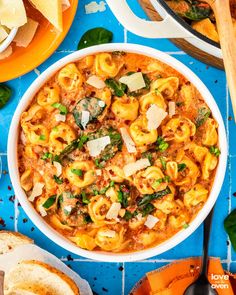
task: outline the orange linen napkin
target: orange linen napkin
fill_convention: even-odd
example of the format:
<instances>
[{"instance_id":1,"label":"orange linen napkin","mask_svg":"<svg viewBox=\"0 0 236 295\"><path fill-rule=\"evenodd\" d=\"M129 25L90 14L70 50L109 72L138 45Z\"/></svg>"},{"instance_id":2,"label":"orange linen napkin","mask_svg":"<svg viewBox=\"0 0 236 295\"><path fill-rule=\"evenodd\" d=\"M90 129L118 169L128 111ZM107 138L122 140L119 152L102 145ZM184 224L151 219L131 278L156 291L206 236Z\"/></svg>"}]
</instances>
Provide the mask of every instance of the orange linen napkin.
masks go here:
<instances>
[{"instance_id":1,"label":"orange linen napkin","mask_svg":"<svg viewBox=\"0 0 236 295\"><path fill-rule=\"evenodd\" d=\"M199 274L200 269L201 259L199 258L189 258L189 259L177 261L149 273L147 273L147 277L146 286L149 281L149 291L145 294L156 295L183 295L184 291L190 284L196 280ZM216 289L219 295L234 295L234 293L229 278L229 274L225 274L221 264L220 259L216 258L211 258L209 263L208 278L211 283Z\"/></svg>"}]
</instances>

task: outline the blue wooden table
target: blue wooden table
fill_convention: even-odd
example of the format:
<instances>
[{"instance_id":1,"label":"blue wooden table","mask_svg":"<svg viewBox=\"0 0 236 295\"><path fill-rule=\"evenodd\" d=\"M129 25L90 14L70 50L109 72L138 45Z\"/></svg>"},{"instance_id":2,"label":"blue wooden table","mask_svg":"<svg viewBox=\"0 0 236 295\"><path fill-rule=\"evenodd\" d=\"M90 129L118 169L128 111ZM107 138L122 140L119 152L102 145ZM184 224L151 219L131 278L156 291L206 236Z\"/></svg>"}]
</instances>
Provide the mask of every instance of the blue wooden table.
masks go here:
<instances>
[{"instance_id":1,"label":"blue wooden table","mask_svg":"<svg viewBox=\"0 0 236 295\"><path fill-rule=\"evenodd\" d=\"M105 263L92 261L69 253L52 242L33 225L18 203L13 191L8 173L7 158L7 142L9 126L15 109L23 94L31 83L37 78L38 70L6 83L14 89L14 94L7 106L0 110L0 153L3 164L3 173L0 183L0 229L13 230L23 233L34 239L36 244L56 255L89 282L93 290L99 294L108 294L113 295L128 294L133 285L148 271L155 269L177 259L201 254L202 240L202 227L198 228L189 238L173 249L163 254L144 261L132 263ZM223 228L223 220L232 209L236 207L236 199L233 195L236 190L236 126L232 118L232 109L230 101L224 72L208 66L192 58L180 50L167 40L150 40L138 37L125 30L116 20L107 6L105 11L94 14L85 14L85 6L92 0L81 0L74 22L66 38L57 51L37 69L41 72L56 61L61 58L76 50L78 41L83 33L93 27L101 26L110 29L114 34L114 42L125 42L142 44L159 49L170 54L182 62L198 75L211 91L220 108L227 132L229 147L228 165L223 187L217 201L214 218L210 249L210 255L220 257L225 269L236 271L236 254L231 247ZM130 0L130 5L140 16L145 17L136 0Z\"/></svg>"}]
</instances>

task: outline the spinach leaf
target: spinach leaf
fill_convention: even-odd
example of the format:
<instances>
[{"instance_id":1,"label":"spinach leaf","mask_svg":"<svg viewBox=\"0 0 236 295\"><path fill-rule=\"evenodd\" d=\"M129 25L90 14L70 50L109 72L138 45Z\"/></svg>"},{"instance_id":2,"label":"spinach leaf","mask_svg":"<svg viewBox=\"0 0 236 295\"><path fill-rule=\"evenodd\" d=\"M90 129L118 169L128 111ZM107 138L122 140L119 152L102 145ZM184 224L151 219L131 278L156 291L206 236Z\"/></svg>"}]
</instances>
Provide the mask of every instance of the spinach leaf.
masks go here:
<instances>
[{"instance_id":1,"label":"spinach leaf","mask_svg":"<svg viewBox=\"0 0 236 295\"><path fill-rule=\"evenodd\" d=\"M84 34L81 38L78 45L78 50L92 46L102 44L109 43L112 41L113 37L113 33L110 31L106 29L101 27L97 27L89 30L86 32Z\"/></svg>"},{"instance_id":2,"label":"spinach leaf","mask_svg":"<svg viewBox=\"0 0 236 295\"><path fill-rule=\"evenodd\" d=\"M235 209L228 215L224 221L224 226L225 230L229 236L231 242L234 250L236 251L236 209Z\"/></svg>"},{"instance_id":3,"label":"spinach leaf","mask_svg":"<svg viewBox=\"0 0 236 295\"><path fill-rule=\"evenodd\" d=\"M58 196L54 195L50 197L43 203L43 205L42 206L47 209L48 209L55 203L56 199L56 197Z\"/></svg>"},{"instance_id":4,"label":"spinach leaf","mask_svg":"<svg viewBox=\"0 0 236 295\"><path fill-rule=\"evenodd\" d=\"M124 208L127 208L128 206L128 199L130 195L130 191L128 187L125 185L120 185L120 190L118 192L118 202L121 203Z\"/></svg>"},{"instance_id":5,"label":"spinach leaf","mask_svg":"<svg viewBox=\"0 0 236 295\"><path fill-rule=\"evenodd\" d=\"M85 192L82 192L80 196L78 196L82 199L82 203L85 204L89 204L90 202L90 201Z\"/></svg>"},{"instance_id":6,"label":"spinach leaf","mask_svg":"<svg viewBox=\"0 0 236 295\"><path fill-rule=\"evenodd\" d=\"M149 203L145 205L141 210L142 216L144 217L151 213L152 213L155 208L153 204Z\"/></svg>"},{"instance_id":7,"label":"spinach leaf","mask_svg":"<svg viewBox=\"0 0 236 295\"><path fill-rule=\"evenodd\" d=\"M120 97L124 96L125 92L127 88L127 86L125 84L121 83L120 82L115 80L116 79L109 78L105 80L105 84L110 88L113 94L114 95L118 97Z\"/></svg>"},{"instance_id":8,"label":"spinach leaf","mask_svg":"<svg viewBox=\"0 0 236 295\"><path fill-rule=\"evenodd\" d=\"M81 137L72 141L72 143L65 147L65 148L60 154L53 157L53 161L60 162L64 159L63 158L72 152L76 149L82 149L83 146L88 140L89 139L87 135L82 135Z\"/></svg>"},{"instance_id":9,"label":"spinach leaf","mask_svg":"<svg viewBox=\"0 0 236 295\"><path fill-rule=\"evenodd\" d=\"M202 125L204 124L211 114L211 112L208 108L204 107L200 108L198 110L198 115L195 121L196 127L198 128Z\"/></svg>"},{"instance_id":10,"label":"spinach leaf","mask_svg":"<svg viewBox=\"0 0 236 295\"><path fill-rule=\"evenodd\" d=\"M51 153L47 152L43 154L41 158L43 160L51 159L53 156Z\"/></svg>"},{"instance_id":11,"label":"spinach leaf","mask_svg":"<svg viewBox=\"0 0 236 295\"><path fill-rule=\"evenodd\" d=\"M80 169L71 169L71 172L76 175L80 177L84 176L83 175L83 171Z\"/></svg>"},{"instance_id":12,"label":"spinach leaf","mask_svg":"<svg viewBox=\"0 0 236 295\"><path fill-rule=\"evenodd\" d=\"M221 153L218 147L212 146L209 148L210 153L216 156L217 157L219 157Z\"/></svg>"},{"instance_id":13,"label":"spinach leaf","mask_svg":"<svg viewBox=\"0 0 236 295\"><path fill-rule=\"evenodd\" d=\"M171 191L169 187L167 185L166 189L165 189L161 191L155 192L154 194L144 195L144 197L138 202L138 206L142 206L147 204L154 200L161 198L166 195L171 193Z\"/></svg>"},{"instance_id":14,"label":"spinach leaf","mask_svg":"<svg viewBox=\"0 0 236 295\"><path fill-rule=\"evenodd\" d=\"M134 217L132 213L130 211L126 210L125 215L122 217L127 221L128 221Z\"/></svg>"},{"instance_id":15,"label":"spinach leaf","mask_svg":"<svg viewBox=\"0 0 236 295\"><path fill-rule=\"evenodd\" d=\"M167 164L163 157L160 157L160 161L164 170L166 170L166 166Z\"/></svg>"},{"instance_id":16,"label":"spinach leaf","mask_svg":"<svg viewBox=\"0 0 236 295\"><path fill-rule=\"evenodd\" d=\"M195 20L195 21L204 19L209 17L211 13L211 10L209 6L191 5L189 10L184 14L185 17L191 20Z\"/></svg>"},{"instance_id":17,"label":"spinach leaf","mask_svg":"<svg viewBox=\"0 0 236 295\"><path fill-rule=\"evenodd\" d=\"M73 111L73 115L76 123L83 131L85 129L87 124L92 122L96 120L102 113L104 110L106 106L106 104L101 100L97 98L93 97L86 97L79 101ZM82 111L88 111L89 113L89 119L87 123L85 125L82 121Z\"/></svg>"},{"instance_id":18,"label":"spinach leaf","mask_svg":"<svg viewBox=\"0 0 236 295\"><path fill-rule=\"evenodd\" d=\"M85 224L92 223L93 222L89 214L88 213L84 213L83 218L83 220Z\"/></svg>"},{"instance_id":19,"label":"spinach leaf","mask_svg":"<svg viewBox=\"0 0 236 295\"><path fill-rule=\"evenodd\" d=\"M178 165L178 172L184 171L186 168L187 167L185 163L181 163L179 164Z\"/></svg>"},{"instance_id":20,"label":"spinach leaf","mask_svg":"<svg viewBox=\"0 0 236 295\"><path fill-rule=\"evenodd\" d=\"M152 153L151 153L147 151L148 152L143 152L141 156L143 158L147 158L152 166L154 162L154 161Z\"/></svg>"},{"instance_id":21,"label":"spinach leaf","mask_svg":"<svg viewBox=\"0 0 236 295\"><path fill-rule=\"evenodd\" d=\"M11 88L4 84L0 84L0 109L4 107L9 100L12 94L12 92Z\"/></svg>"},{"instance_id":22,"label":"spinach leaf","mask_svg":"<svg viewBox=\"0 0 236 295\"><path fill-rule=\"evenodd\" d=\"M59 176L54 175L53 177L56 183L58 184L62 184L64 182L63 179L58 177Z\"/></svg>"}]
</instances>

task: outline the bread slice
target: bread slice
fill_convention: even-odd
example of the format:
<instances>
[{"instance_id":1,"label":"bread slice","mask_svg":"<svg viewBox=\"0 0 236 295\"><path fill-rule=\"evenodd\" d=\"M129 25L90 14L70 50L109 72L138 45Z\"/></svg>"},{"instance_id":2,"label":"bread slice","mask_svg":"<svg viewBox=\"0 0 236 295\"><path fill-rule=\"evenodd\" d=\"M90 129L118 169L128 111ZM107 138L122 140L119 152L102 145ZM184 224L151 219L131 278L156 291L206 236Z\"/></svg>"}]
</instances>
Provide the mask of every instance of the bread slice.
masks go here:
<instances>
[{"instance_id":1,"label":"bread slice","mask_svg":"<svg viewBox=\"0 0 236 295\"><path fill-rule=\"evenodd\" d=\"M24 244L30 244L34 243L34 241L26 236L23 235L17 232L5 231L0 231L0 255L3 254L7 253L12 250L13 250L17 247Z\"/></svg>"},{"instance_id":2,"label":"bread slice","mask_svg":"<svg viewBox=\"0 0 236 295\"><path fill-rule=\"evenodd\" d=\"M22 261L5 276L4 289L6 294L14 294L29 295L26 293L8 293L14 291L19 291L15 288L20 285L20 289L24 288L23 290L32 292L28 294L42 294L40 293L33 293L35 289L39 285L46 289L48 293L44 293L44 295L50 294L51 295L79 295L79 290L77 286L72 279L71 279L66 275L53 267L41 262L33 260L27 261Z\"/></svg>"}]
</instances>

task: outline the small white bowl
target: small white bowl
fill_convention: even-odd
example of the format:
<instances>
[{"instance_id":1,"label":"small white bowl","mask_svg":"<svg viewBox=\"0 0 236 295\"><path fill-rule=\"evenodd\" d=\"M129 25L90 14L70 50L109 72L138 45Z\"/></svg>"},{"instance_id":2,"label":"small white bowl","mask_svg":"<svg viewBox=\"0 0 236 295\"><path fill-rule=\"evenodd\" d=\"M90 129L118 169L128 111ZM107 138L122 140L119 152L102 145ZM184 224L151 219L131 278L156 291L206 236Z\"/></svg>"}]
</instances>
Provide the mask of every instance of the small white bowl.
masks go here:
<instances>
[{"instance_id":1,"label":"small white bowl","mask_svg":"<svg viewBox=\"0 0 236 295\"><path fill-rule=\"evenodd\" d=\"M13 28L10 32L8 36L0 45L0 53L7 49L8 46L10 45L14 38L18 30L18 28Z\"/></svg>"},{"instance_id":2,"label":"small white bowl","mask_svg":"<svg viewBox=\"0 0 236 295\"><path fill-rule=\"evenodd\" d=\"M199 78L188 68L183 64L174 58L164 53L149 47L132 44L105 44L80 50L63 58L51 66L40 75L30 86L22 98L14 114L10 128L8 140L8 164L10 176L15 193L26 213L36 226L48 237L53 241L65 249L78 255L97 260L109 262L125 262L141 260L160 254L174 247L183 241L197 229L207 216L214 205L220 192L226 170L227 156L227 144L225 128L219 109L210 92ZM127 253L116 253L93 251L88 251L78 247L60 234L46 223L40 215L36 211L28 200L26 195L20 184L17 155L18 134L19 128L20 117L22 113L27 107L34 96L47 80L62 67L67 64L75 61L86 56L101 52L111 52L113 51L122 51L135 53L145 55L159 60L169 65L185 76L187 79L193 83L199 91L211 110L214 117L219 125L218 134L219 132L219 145L221 152L214 182L209 196L207 202L187 228L180 231L169 239L158 245L152 248L137 252Z\"/></svg>"}]
</instances>

